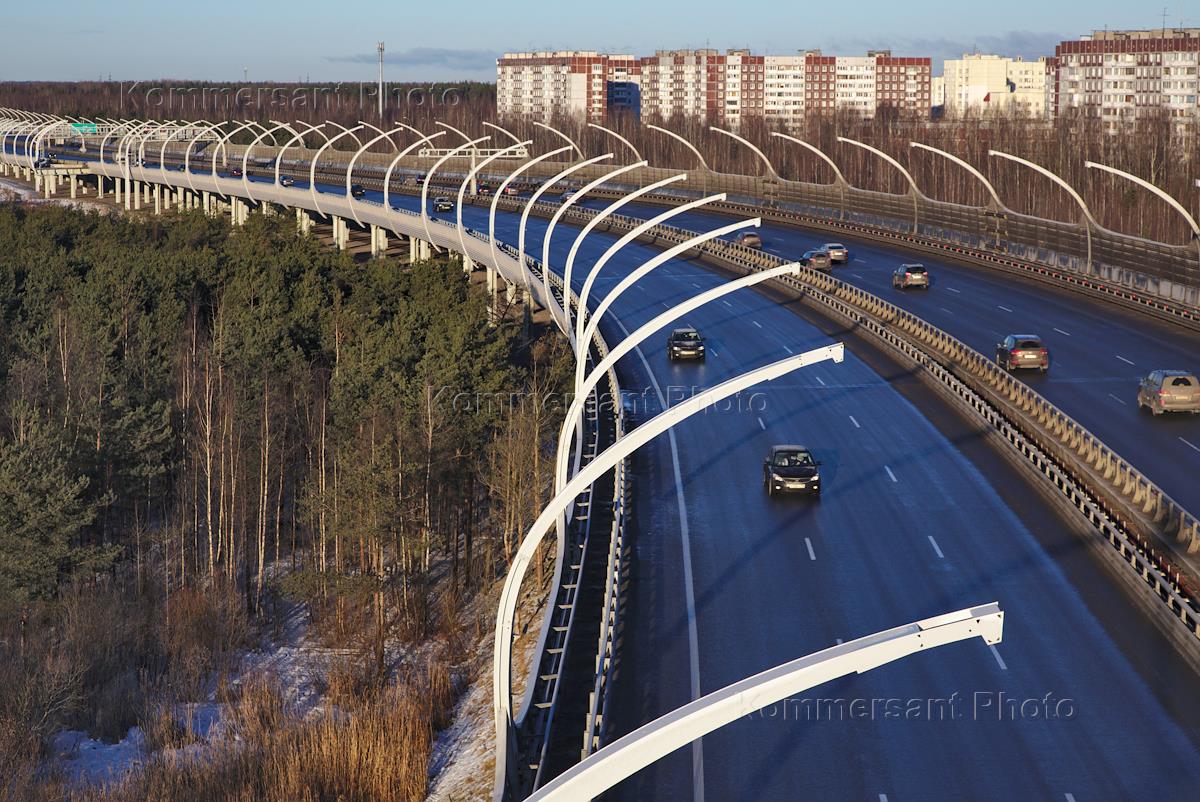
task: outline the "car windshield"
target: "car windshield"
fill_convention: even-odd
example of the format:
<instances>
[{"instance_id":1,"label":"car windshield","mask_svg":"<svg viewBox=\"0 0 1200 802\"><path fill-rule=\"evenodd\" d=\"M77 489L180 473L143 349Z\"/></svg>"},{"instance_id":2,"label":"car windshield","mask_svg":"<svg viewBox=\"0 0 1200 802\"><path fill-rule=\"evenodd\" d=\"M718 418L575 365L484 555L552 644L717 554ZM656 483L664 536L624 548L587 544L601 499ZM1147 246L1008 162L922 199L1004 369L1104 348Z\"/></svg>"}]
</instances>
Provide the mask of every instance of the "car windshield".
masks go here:
<instances>
[{"instance_id":1,"label":"car windshield","mask_svg":"<svg viewBox=\"0 0 1200 802\"><path fill-rule=\"evenodd\" d=\"M686 341L698 341L700 338L697 332L693 331L687 331L683 332L675 332L675 340Z\"/></svg>"},{"instance_id":2,"label":"car windshield","mask_svg":"<svg viewBox=\"0 0 1200 802\"><path fill-rule=\"evenodd\" d=\"M1043 346L1039 340L1030 339L1019 340L1016 346L1019 349L1039 349Z\"/></svg>"},{"instance_id":3,"label":"car windshield","mask_svg":"<svg viewBox=\"0 0 1200 802\"><path fill-rule=\"evenodd\" d=\"M774 454L772 464L775 467L799 467L810 466L814 464L811 454L806 451L779 451Z\"/></svg>"}]
</instances>

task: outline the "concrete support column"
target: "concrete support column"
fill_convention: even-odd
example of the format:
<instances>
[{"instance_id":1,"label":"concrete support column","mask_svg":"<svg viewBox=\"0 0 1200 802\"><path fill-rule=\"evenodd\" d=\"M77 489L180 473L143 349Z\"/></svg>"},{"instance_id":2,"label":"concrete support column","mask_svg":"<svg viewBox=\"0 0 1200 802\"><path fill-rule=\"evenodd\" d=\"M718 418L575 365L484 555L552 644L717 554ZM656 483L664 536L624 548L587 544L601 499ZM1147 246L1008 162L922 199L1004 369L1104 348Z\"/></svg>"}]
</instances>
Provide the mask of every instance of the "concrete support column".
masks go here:
<instances>
[{"instance_id":1,"label":"concrete support column","mask_svg":"<svg viewBox=\"0 0 1200 802\"><path fill-rule=\"evenodd\" d=\"M469 255L464 253L462 256L462 267L464 274L470 275L475 268L475 264Z\"/></svg>"},{"instance_id":2,"label":"concrete support column","mask_svg":"<svg viewBox=\"0 0 1200 802\"><path fill-rule=\"evenodd\" d=\"M43 190L42 183L43 185L43 179L41 173L35 173L33 179L35 192L42 192Z\"/></svg>"},{"instance_id":3,"label":"concrete support column","mask_svg":"<svg viewBox=\"0 0 1200 802\"><path fill-rule=\"evenodd\" d=\"M134 210L140 210L142 207L144 190L141 182L135 181L133 183L133 202Z\"/></svg>"},{"instance_id":4,"label":"concrete support column","mask_svg":"<svg viewBox=\"0 0 1200 802\"><path fill-rule=\"evenodd\" d=\"M97 199L102 199L104 195L104 183L105 179L103 175L97 175Z\"/></svg>"},{"instance_id":5,"label":"concrete support column","mask_svg":"<svg viewBox=\"0 0 1200 802\"><path fill-rule=\"evenodd\" d=\"M163 212L163 202L161 188L159 185L155 185L155 190L153 194L154 206L154 214L159 215Z\"/></svg>"},{"instance_id":6,"label":"concrete support column","mask_svg":"<svg viewBox=\"0 0 1200 802\"><path fill-rule=\"evenodd\" d=\"M203 201L202 203L203 207L203 211L206 216L211 216L212 213L211 208L211 194L207 191L203 191L202 195Z\"/></svg>"},{"instance_id":7,"label":"concrete support column","mask_svg":"<svg viewBox=\"0 0 1200 802\"><path fill-rule=\"evenodd\" d=\"M234 199L231 198L230 207L230 223L233 227L238 225L238 210L237 206L238 202Z\"/></svg>"},{"instance_id":8,"label":"concrete support column","mask_svg":"<svg viewBox=\"0 0 1200 802\"><path fill-rule=\"evenodd\" d=\"M408 261L411 265L416 262L418 258L417 253L418 247L416 238L410 236L408 239L408 246L409 256Z\"/></svg>"},{"instance_id":9,"label":"concrete support column","mask_svg":"<svg viewBox=\"0 0 1200 802\"><path fill-rule=\"evenodd\" d=\"M419 240L420 248L420 259L423 261L430 259L432 255L432 244L424 240Z\"/></svg>"},{"instance_id":10,"label":"concrete support column","mask_svg":"<svg viewBox=\"0 0 1200 802\"><path fill-rule=\"evenodd\" d=\"M52 191L52 187L51 176L47 176L42 179L42 184L45 198L48 199L51 197Z\"/></svg>"},{"instance_id":11,"label":"concrete support column","mask_svg":"<svg viewBox=\"0 0 1200 802\"><path fill-rule=\"evenodd\" d=\"M77 182L76 178L73 174L69 179L70 198L74 200L77 196Z\"/></svg>"}]
</instances>

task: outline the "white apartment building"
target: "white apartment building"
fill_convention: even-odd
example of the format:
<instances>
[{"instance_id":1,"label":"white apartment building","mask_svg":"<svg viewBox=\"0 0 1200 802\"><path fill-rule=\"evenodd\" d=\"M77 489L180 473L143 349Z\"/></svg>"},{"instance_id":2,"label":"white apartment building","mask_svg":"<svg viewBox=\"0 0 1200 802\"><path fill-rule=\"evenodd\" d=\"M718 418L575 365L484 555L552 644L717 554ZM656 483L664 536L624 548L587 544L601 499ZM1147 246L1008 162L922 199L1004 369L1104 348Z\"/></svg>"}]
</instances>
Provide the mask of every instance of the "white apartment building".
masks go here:
<instances>
[{"instance_id":1,"label":"white apartment building","mask_svg":"<svg viewBox=\"0 0 1200 802\"><path fill-rule=\"evenodd\" d=\"M526 116L545 120L557 115L581 116L591 119L604 119L608 105L608 89L610 82L636 83L640 77L640 62L635 56L602 54L592 51L539 51L519 53L505 53L497 62L497 109L500 116Z\"/></svg>"},{"instance_id":2,"label":"white apartment building","mask_svg":"<svg viewBox=\"0 0 1200 802\"><path fill-rule=\"evenodd\" d=\"M964 54L961 59L945 60L943 72L945 99L945 113L950 116L962 116L997 111L1039 118L1045 117L1046 91L1046 60L1029 61L990 54Z\"/></svg>"},{"instance_id":3,"label":"white apartment building","mask_svg":"<svg viewBox=\"0 0 1200 802\"><path fill-rule=\"evenodd\" d=\"M747 118L762 118L780 126L798 126L808 114L822 114L845 108L871 118L884 106L906 115L928 115L930 110L930 59L894 57L886 50L859 57L823 56L818 50L792 55L764 56L741 50L663 50L650 57L617 56L588 51L554 51L506 54L497 61L497 100L500 116L519 115L546 119L557 114L603 119L612 107L633 105L646 120L684 115L737 129Z\"/></svg>"},{"instance_id":4,"label":"white apartment building","mask_svg":"<svg viewBox=\"0 0 1200 802\"><path fill-rule=\"evenodd\" d=\"M1128 31L1096 31L1075 41L1064 42L1057 46L1049 77L1054 84L1047 92L1051 114L1060 115L1075 113L1102 119L1112 128L1137 119L1164 112L1182 124L1200 122L1200 28Z\"/></svg>"},{"instance_id":5,"label":"white apartment building","mask_svg":"<svg viewBox=\"0 0 1200 802\"><path fill-rule=\"evenodd\" d=\"M763 115L767 122L783 127L799 126L803 122L805 112L806 58L802 53L795 55L769 55L764 57L764 98Z\"/></svg>"}]
</instances>

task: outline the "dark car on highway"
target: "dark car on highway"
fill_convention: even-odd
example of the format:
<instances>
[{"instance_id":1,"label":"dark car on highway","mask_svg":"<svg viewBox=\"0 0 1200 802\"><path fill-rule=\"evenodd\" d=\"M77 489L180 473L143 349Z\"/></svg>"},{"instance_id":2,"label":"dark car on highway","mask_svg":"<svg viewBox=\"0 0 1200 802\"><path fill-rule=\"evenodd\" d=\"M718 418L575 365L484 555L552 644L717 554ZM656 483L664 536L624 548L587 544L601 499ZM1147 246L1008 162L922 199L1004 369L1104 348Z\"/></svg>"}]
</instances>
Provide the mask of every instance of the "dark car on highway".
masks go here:
<instances>
[{"instance_id":1,"label":"dark car on highway","mask_svg":"<svg viewBox=\"0 0 1200 802\"><path fill-rule=\"evenodd\" d=\"M769 496L784 492L806 492L813 495L819 495L821 490L820 464L808 448L798 445L774 445L763 463L763 482Z\"/></svg>"},{"instance_id":2,"label":"dark car on highway","mask_svg":"<svg viewBox=\"0 0 1200 802\"><path fill-rule=\"evenodd\" d=\"M823 249L817 249L806 251L802 256L800 260L801 265L809 268L826 271L830 271L832 267L832 261L828 252Z\"/></svg>"},{"instance_id":3,"label":"dark car on highway","mask_svg":"<svg viewBox=\"0 0 1200 802\"><path fill-rule=\"evenodd\" d=\"M996 363L1004 369L1010 371L1021 368L1036 368L1044 372L1048 371L1050 357L1047 349L1039 336L1035 335L1008 335L1004 340L996 345Z\"/></svg>"},{"instance_id":4,"label":"dark car on highway","mask_svg":"<svg viewBox=\"0 0 1200 802\"><path fill-rule=\"evenodd\" d=\"M280 176L280 185L284 187L289 187L293 186L295 182L293 177L285 175Z\"/></svg>"},{"instance_id":5,"label":"dark car on highway","mask_svg":"<svg viewBox=\"0 0 1200 802\"><path fill-rule=\"evenodd\" d=\"M904 264L895 270L892 277L892 284L895 289L907 289L911 287L919 287L928 291L930 284L930 278L928 270L922 264Z\"/></svg>"},{"instance_id":6,"label":"dark car on highway","mask_svg":"<svg viewBox=\"0 0 1200 802\"><path fill-rule=\"evenodd\" d=\"M366 192L365 188L360 184L353 184L350 188L350 193L353 198L361 198L365 196Z\"/></svg>"},{"instance_id":7,"label":"dark car on highway","mask_svg":"<svg viewBox=\"0 0 1200 802\"><path fill-rule=\"evenodd\" d=\"M453 211L454 205L450 199L445 197L436 197L433 202L433 210L436 212L446 212Z\"/></svg>"},{"instance_id":8,"label":"dark car on highway","mask_svg":"<svg viewBox=\"0 0 1200 802\"><path fill-rule=\"evenodd\" d=\"M703 339L695 329L690 327L684 327L673 330L668 339L668 355L670 362L679 359L692 359L705 360L705 347Z\"/></svg>"}]
</instances>

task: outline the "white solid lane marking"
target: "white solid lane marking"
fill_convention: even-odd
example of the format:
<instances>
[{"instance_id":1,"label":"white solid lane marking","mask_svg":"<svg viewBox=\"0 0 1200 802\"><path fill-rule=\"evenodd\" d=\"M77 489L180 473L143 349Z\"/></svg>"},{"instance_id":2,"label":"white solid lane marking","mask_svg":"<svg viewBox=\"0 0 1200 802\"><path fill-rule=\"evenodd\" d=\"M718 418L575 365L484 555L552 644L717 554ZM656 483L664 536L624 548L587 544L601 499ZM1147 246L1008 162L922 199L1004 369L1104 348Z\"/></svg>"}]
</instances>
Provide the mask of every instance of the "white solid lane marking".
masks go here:
<instances>
[{"instance_id":1,"label":"white solid lane marking","mask_svg":"<svg viewBox=\"0 0 1200 802\"><path fill-rule=\"evenodd\" d=\"M1108 393L1109 397L1121 404L1126 406L1126 401L1125 401L1112 393Z\"/></svg>"},{"instance_id":2,"label":"white solid lane marking","mask_svg":"<svg viewBox=\"0 0 1200 802\"><path fill-rule=\"evenodd\" d=\"M1115 355L1117 359L1118 359L1130 365L1135 365L1135 363L1120 355Z\"/></svg>"},{"instance_id":3,"label":"white solid lane marking","mask_svg":"<svg viewBox=\"0 0 1200 802\"><path fill-rule=\"evenodd\" d=\"M1064 335L1065 336L1071 336L1070 333L1058 328L1053 328L1053 331Z\"/></svg>"},{"instance_id":4,"label":"white solid lane marking","mask_svg":"<svg viewBox=\"0 0 1200 802\"><path fill-rule=\"evenodd\" d=\"M938 544L932 535L929 535L928 538L933 548L939 559L944 559L944 555Z\"/></svg>"},{"instance_id":5,"label":"white solid lane marking","mask_svg":"<svg viewBox=\"0 0 1200 802\"><path fill-rule=\"evenodd\" d=\"M688 623L690 689L693 700L700 698L700 685L697 620L688 517L678 451L677 439L673 428L667 430L672 460L673 477L675 484L680 527L684 592ZM703 752L702 739L696 739L692 744L692 773L694 802L704 802L703 763ZM635 350L650 380L660 404L664 410L667 406L666 398L642 349L638 346ZM615 321L627 338L631 334L618 317Z\"/></svg>"},{"instance_id":6,"label":"white solid lane marking","mask_svg":"<svg viewBox=\"0 0 1200 802\"><path fill-rule=\"evenodd\" d=\"M1178 439L1186 445L1200 453L1200 448L1194 444L1180 436Z\"/></svg>"},{"instance_id":7,"label":"white solid lane marking","mask_svg":"<svg viewBox=\"0 0 1200 802\"><path fill-rule=\"evenodd\" d=\"M898 480L890 467L890 466L885 465L885 469L888 475L895 484Z\"/></svg>"},{"instance_id":8,"label":"white solid lane marking","mask_svg":"<svg viewBox=\"0 0 1200 802\"><path fill-rule=\"evenodd\" d=\"M765 431L767 427L765 425L761 417L758 417L757 420L759 424L761 429Z\"/></svg>"},{"instance_id":9,"label":"white solid lane marking","mask_svg":"<svg viewBox=\"0 0 1200 802\"><path fill-rule=\"evenodd\" d=\"M1010 313L1014 311L1010 308L1006 307L1002 305L997 305L999 309Z\"/></svg>"},{"instance_id":10,"label":"white solid lane marking","mask_svg":"<svg viewBox=\"0 0 1200 802\"><path fill-rule=\"evenodd\" d=\"M992 653L999 666L1003 670L1007 670L1008 667L997 649L996 649L995 645L989 644Z\"/></svg>"},{"instance_id":11,"label":"white solid lane marking","mask_svg":"<svg viewBox=\"0 0 1200 802\"><path fill-rule=\"evenodd\" d=\"M852 423L855 427L856 428L861 428L861 426L854 416L850 414L849 418Z\"/></svg>"},{"instance_id":12,"label":"white solid lane marking","mask_svg":"<svg viewBox=\"0 0 1200 802\"><path fill-rule=\"evenodd\" d=\"M822 386L826 386L826 383L818 376L816 377L815 377L817 382Z\"/></svg>"},{"instance_id":13,"label":"white solid lane marking","mask_svg":"<svg viewBox=\"0 0 1200 802\"><path fill-rule=\"evenodd\" d=\"M752 321L752 322L757 328L761 329L763 328L761 324L757 321Z\"/></svg>"},{"instance_id":14,"label":"white solid lane marking","mask_svg":"<svg viewBox=\"0 0 1200 802\"><path fill-rule=\"evenodd\" d=\"M815 553L810 539L806 536L805 541L808 553L811 561L815 561L816 559Z\"/></svg>"},{"instance_id":15,"label":"white solid lane marking","mask_svg":"<svg viewBox=\"0 0 1200 802\"><path fill-rule=\"evenodd\" d=\"M961 291L955 288L947 286L945 289L949 291L957 294L961 294Z\"/></svg>"}]
</instances>

